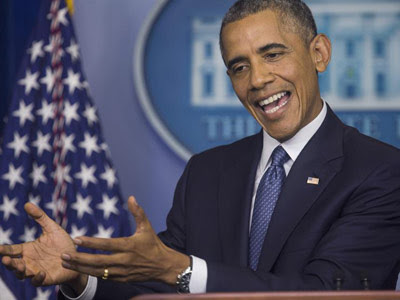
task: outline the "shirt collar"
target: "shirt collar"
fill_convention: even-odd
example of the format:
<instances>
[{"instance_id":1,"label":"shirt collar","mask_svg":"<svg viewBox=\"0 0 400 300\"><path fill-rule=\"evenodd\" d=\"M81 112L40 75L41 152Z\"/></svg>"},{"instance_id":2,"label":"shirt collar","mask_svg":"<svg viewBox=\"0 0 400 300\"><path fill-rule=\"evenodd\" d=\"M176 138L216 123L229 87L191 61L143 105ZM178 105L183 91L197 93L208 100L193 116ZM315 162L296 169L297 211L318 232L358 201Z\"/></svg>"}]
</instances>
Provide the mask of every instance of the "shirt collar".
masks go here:
<instances>
[{"instance_id":1,"label":"shirt collar","mask_svg":"<svg viewBox=\"0 0 400 300\"><path fill-rule=\"evenodd\" d=\"M263 130L263 147L262 154L259 166L267 166L267 164L273 151L278 145L282 145L282 146L288 154L293 162L295 161L300 153L311 138L316 132L319 128L323 122L326 116L327 112L327 106L323 100L323 106L320 112L317 117L304 127L299 130L292 138L282 143L273 138L267 133Z\"/></svg>"}]
</instances>

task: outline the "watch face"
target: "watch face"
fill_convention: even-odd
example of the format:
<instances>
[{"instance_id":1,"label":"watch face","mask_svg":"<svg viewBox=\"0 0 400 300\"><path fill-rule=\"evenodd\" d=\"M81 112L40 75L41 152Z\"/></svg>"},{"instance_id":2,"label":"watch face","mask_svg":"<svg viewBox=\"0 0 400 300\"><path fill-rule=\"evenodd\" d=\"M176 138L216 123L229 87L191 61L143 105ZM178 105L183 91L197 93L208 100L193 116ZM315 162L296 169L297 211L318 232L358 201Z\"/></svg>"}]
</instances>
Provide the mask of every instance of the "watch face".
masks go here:
<instances>
[{"instance_id":1,"label":"watch face","mask_svg":"<svg viewBox=\"0 0 400 300\"><path fill-rule=\"evenodd\" d=\"M190 293L189 284L190 284L191 274L192 272L190 267L184 271L179 275L178 274L177 288L177 292L180 293Z\"/></svg>"}]
</instances>

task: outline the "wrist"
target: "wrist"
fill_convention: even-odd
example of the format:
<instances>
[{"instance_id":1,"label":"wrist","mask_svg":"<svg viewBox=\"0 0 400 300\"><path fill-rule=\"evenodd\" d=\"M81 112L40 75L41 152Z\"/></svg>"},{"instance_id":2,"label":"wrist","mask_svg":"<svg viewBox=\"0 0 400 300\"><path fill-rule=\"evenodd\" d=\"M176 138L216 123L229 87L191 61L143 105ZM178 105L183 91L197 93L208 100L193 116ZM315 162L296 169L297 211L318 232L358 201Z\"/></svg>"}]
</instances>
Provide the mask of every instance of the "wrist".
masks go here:
<instances>
[{"instance_id":1,"label":"wrist","mask_svg":"<svg viewBox=\"0 0 400 300\"><path fill-rule=\"evenodd\" d=\"M173 252L170 258L171 259L166 260L169 262L168 272L165 272L165 278L161 281L163 281L170 285L176 285L177 280L177 276L180 274L190 266L191 266L191 259L189 256L173 250L171 249Z\"/></svg>"},{"instance_id":2,"label":"wrist","mask_svg":"<svg viewBox=\"0 0 400 300\"><path fill-rule=\"evenodd\" d=\"M75 278L65 283L67 285L72 289L77 296L78 296L85 290L88 280L88 275L80 273L77 274L79 275Z\"/></svg>"},{"instance_id":3,"label":"wrist","mask_svg":"<svg viewBox=\"0 0 400 300\"><path fill-rule=\"evenodd\" d=\"M190 282L192 274L193 266L193 261L191 255L190 258L190 265L182 272L177 276L176 286L177 288L177 292L180 294L185 294L190 293Z\"/></svg>"}]
</instances>

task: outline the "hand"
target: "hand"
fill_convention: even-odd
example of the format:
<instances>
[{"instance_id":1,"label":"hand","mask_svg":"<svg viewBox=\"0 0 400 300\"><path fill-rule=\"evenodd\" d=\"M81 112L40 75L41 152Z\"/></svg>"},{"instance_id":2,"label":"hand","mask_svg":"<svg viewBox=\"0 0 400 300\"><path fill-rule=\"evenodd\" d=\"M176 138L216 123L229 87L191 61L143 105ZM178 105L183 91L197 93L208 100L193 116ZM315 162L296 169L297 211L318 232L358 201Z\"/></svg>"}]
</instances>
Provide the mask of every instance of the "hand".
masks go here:
<instances>
[{"instance_id":1,"label":"hand","mask_svg":"<svg viewBox=\"0 0 400 300\"><path fill-rule=\"evenodd\" d=\"M104 270L108 268L108 279L124 282L141 281L161 281L174 286L178 274L188 267L190 263L189 257L170 248L163 244L154 231L142 208L137 203L132 195L128 200L128 206L136 221L136 230L135 234L129 237L115 238L102 238L80 237L74 240L75 243L83 247L113 252L110 254L93 254L81 253L73 251L66 251L62 256L63 261L62 265L66 268L94 276L101 277L104 275Z\"/></svg>"},{"instance_id":2,"label":"hand","mask_svg":"<svg viewBox=\"0 0 400 300\"><path fill-rule=\"evenodd\" d=\"M0 253L3 257L2 262L8 269L13 271L18 279L31 278L32 284L36 286L45 285L51 285L63 283L80 284L86 285L87 275L80 275L76 272L62 268L61 255L64 252L76 252L74 243L66 231L47 216L43 210L31 203L27 203L24 207L25 211L42 227L42 235L34 241L21 244L9 245L0 245ZM80 288L76 288L78 293Z\"/></svg>"}]
</instances>

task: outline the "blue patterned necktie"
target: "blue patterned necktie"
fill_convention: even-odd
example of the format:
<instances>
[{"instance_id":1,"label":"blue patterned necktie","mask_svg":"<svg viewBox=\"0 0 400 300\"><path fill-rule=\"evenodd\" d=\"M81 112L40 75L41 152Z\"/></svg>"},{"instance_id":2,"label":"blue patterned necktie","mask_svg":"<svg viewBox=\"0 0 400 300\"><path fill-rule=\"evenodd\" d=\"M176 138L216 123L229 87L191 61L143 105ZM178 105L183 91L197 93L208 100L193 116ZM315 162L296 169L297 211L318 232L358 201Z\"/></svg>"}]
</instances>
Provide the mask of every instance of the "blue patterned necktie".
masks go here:
<instances>
[{"instance_id":1,"label":"blue patterned necktie","mask_svg":"<svg viewBox=\"0 0 400 300\"><path fill-rule=\"evenodd\" d=\"M251 226L249 248L249 264L252 270L256 270L264 240L275 206L281 191L281 188L286 177L283 166L290 158L282 146L278 146L274 150L271 156L272 162L260 181L257 191L254 206Z\"/></svg>"}]
</instances>

